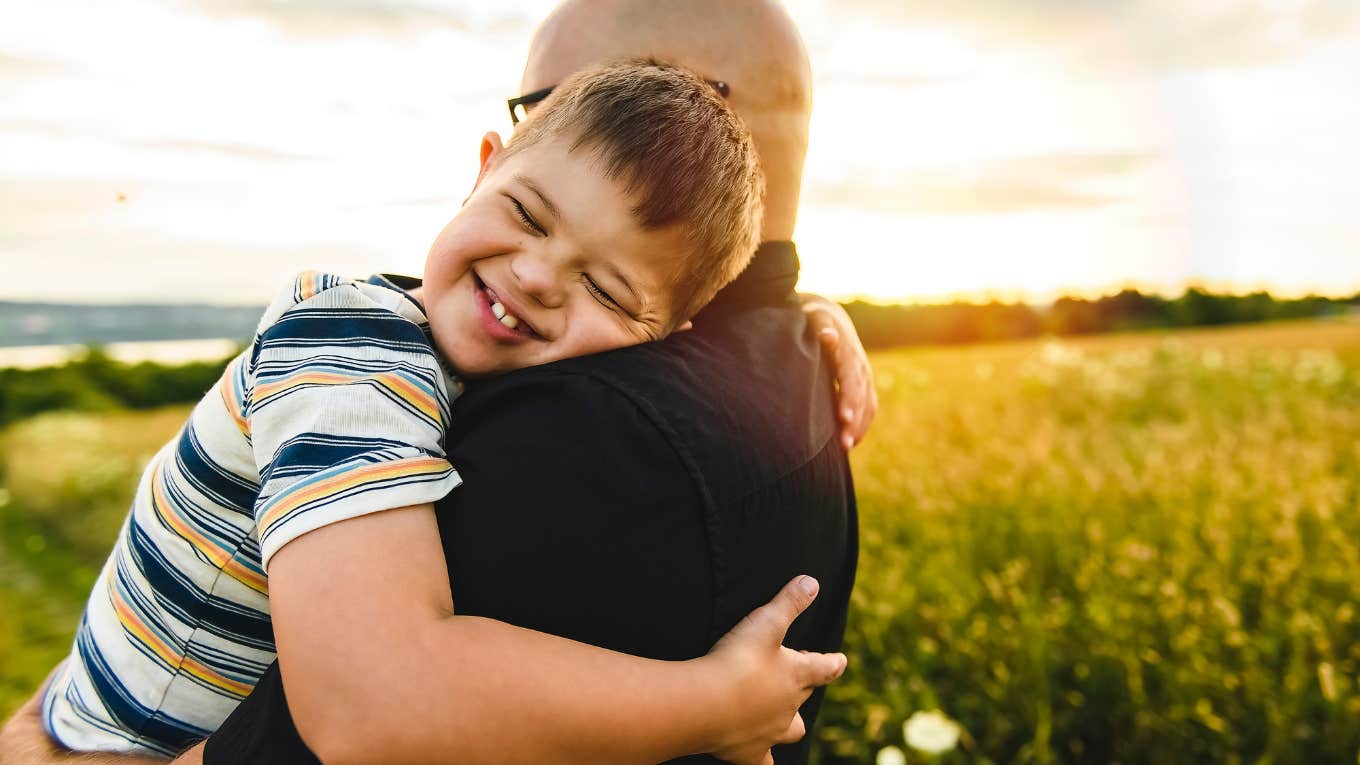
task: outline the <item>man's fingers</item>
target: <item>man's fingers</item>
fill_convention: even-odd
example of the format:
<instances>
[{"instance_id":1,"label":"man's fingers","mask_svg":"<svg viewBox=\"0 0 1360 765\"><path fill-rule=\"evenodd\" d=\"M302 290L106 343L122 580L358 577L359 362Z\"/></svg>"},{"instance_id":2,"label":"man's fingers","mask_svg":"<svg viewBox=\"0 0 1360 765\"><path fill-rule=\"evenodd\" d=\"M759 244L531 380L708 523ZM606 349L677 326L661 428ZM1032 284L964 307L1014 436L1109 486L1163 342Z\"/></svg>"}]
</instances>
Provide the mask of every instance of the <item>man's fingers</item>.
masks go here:
<instances>
[{"instance_id":1,"label":"man's fingers","mask_svg":"<svg viewBox=\"0 0 1360 765\"><path fill-rule=\"evenodd\" d=\"M861 359L856 349L847 344L835 354L836 374L838 382L838 416L842 423L842 444L848 451L863 438L874 407L872 384L868 367Z\"/></svg>"},{"instance_id":2,"label":"man's fingers","mask_svg":"<svg viewBox=\"0 0 1360 765\"><path fill-rule=\"evenodd\" d=\"M805 724L799 713L795 715L788 728L776 741L777 744L789 744L794 743L800 740L805 736L806 732Z\"/></svg>"},{"instance_id":3,"label":"man's fingers","mask_svg":"<svg viewBox=\"0 0 1360 765\"><path fill-rule=\"evenodd\" d=\"M868 427L876 410L875 394L867 378L861 377L860 382L860 399L861 403L855 412L854 418L847 426L847 430L852 437L854 445L858 445L863 439L867 433Z\"/></svg>"},{"instance_id":4,"label":"man's fingers","mask_svg":"<svg viewBox=\"0 0 1360 765\"><path fill-rule=\"evenodd\" d=\"M848 661L846 656L841 653L809 653L799 656L802 664L800 673L803 679L804 687L809 689L830 684L839 678L845 671Z\"/></svg>"},{"instance_id":5,"label":"man's fingers","mask_svg":"<svg viewBox=\"0 0 1360 765\"><path fill-rule=\"evenodd\" d=\"M819 588L817 580L810 576L801 575L788 582L770 602L758 609L756 613L775 635L781 643L793 621L810 605L817 595Z\"/></svg>"},{"instance_id":6,"label":"man's fingers","mask_svg":"<svg viewBox=\"0 0 1360 765\"><path fill-rule=\"evenodd\" d=\"M842 431L842 443L848 450L862 441L866 435L878 408L877 394L873 386L870 369L861 365L854 376L853 388L843 388L840 394L840 416L844 424Z\"/></svg>"}]
</instances>

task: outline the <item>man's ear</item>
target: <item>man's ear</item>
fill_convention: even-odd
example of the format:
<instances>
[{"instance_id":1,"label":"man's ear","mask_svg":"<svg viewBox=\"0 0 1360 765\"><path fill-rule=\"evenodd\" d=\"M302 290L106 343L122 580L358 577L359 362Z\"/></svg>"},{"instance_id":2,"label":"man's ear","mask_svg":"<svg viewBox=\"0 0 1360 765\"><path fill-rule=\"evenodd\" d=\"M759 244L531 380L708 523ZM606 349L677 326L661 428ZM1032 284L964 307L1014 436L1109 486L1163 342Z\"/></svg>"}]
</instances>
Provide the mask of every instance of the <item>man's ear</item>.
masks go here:
<instances>
[{"instance_id":1,"label":"man's ear","mask_svg":"<svg viewBox=\"0 0 1360 765\"><path fill-rule=\"evenodd\" d=\"M679 332L688 331L693 329L693 324L692 320L687 320L676 327L672 332Z\"/></svg>"}]
</instances>

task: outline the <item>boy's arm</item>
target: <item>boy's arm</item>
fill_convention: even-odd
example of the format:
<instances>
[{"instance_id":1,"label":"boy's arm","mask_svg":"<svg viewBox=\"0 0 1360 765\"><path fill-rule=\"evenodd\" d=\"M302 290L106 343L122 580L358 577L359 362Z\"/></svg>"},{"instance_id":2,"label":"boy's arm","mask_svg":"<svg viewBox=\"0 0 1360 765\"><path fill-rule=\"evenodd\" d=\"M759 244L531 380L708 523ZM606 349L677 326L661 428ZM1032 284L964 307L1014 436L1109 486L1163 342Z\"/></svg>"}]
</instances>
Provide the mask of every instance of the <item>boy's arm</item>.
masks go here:
<instances>
[{"instance_id":1,"label":"boy's arm","mask_svg":"<svg viewBox=\"0 0 1360 765\"><path fill-rule=\"evenodd\" d=\"M734 761L762 763L771 742L797 739L803 732L795 711L812 687L833 680L843 668L843 657L794 652L779 645L790 622L814 597L791 583L773 603L756 611L708 656L684 663L642 659L483 618L454 616L433 507L424 505L363 516L306 533L280 549L271 565L271 597L281 671L293 717L304 741L326 765L369 762L395 763L441 761L465 763L653 763L692 753L714 752ZM784 715L770 714L781 697L786 700Z\"/></svg>"},{"instance_id":2,"label":"boy's arm","mask_svg":"<svg viewBox=\"0 0 1360 765\"><path fill-rule=\"evenodd\" d=\"M41 711L42 689L46 687L46 682L33 697L15 712L0 730L0 763L7 765L164 765L165 761L157 758L103 753L75 753L62 749L53 743L43 728ZM191 760L186 760L182 765L190 765Z\"/></svg>"}]
</instances>

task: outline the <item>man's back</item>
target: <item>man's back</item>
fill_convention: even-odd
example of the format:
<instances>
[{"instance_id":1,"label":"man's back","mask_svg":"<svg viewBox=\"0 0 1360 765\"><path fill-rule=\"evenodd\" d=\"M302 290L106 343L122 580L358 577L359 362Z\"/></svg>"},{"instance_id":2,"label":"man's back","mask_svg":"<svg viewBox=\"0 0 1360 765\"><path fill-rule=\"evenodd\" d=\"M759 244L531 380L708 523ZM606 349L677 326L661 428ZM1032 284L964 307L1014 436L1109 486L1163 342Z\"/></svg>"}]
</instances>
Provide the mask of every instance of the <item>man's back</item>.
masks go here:
<instances>
[{"instance_id":1,"label":"man's back","mask_svg":"<svg viewBox=\"0 0 1360 765\"><path fill-rule=\"evenodd\" d=\"M767 244L747 272L696 319L694 330L657 344L542 367L472 387L458 403L449 440L450 455L466 482L438 506L456 612L499 619L633 654L674 660L703 655L716 639L798 573L811 574L823 584L818 600L794 625L785 644L800 649L835 651L840 646L856 558L855 511L848 464L838 442L830 382L815 343L805 335L801 310L792 294L798 263L791 244ZM805 760L806 744L781 754L781 763ZM810 726L816 703L803 711Z\"/></svg>"},{"instance_id":2,"label":"man's back","mask_svg":"<svg viewBox=\"0 0 1360 765\"><path fill-rule=\"evenodd\" d=\"M814 342L804 336L802 314L792 294L798 262L790 244L766 244L749 269L696 319L696 329L667 342L544 366L471 385L456 404L447 448L465 483L436 507L457 613L488 617L638 655L664 659L694 658L797 573L812 574L823 585L818 599L790 630L786 646L825 652L839 649L856 559L854 498L846 459L838 444L830 382ZM286 751L297 740L284 706L276 667L209 745L206 762L296 762ZM776 753L780 763L806 760L807 741ZM810 727L821 696L818 692L802 710Z\"/></svg>"}]
</instances>

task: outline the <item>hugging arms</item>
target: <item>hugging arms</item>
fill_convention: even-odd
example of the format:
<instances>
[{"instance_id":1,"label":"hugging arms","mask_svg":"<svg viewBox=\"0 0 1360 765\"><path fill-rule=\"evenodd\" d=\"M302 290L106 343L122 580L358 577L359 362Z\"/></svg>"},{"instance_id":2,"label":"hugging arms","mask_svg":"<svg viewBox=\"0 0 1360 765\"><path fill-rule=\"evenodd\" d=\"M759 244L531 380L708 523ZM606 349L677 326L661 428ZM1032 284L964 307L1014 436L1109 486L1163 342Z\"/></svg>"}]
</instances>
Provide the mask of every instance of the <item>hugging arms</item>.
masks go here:
<instances>
[{"instance_id":1,"label":"hugging arms","mask_svg":"<svg viewBox=\"0 0 1360 765\"><path fill-rule=\"evenodd\" d=\"M821 602L790 632L790 646L834 651L853 573L853 503L841 451L824 448L838 437L824 370L791 297L798 264L791 244L775 242L686 339L649 350L613 355L621 364L595 360L481 386L461 402L451 442L477 443L476 453L452 456L469 483L441 503L437 518L452 598L460 616L483 616L641 655L670 659L698 656L727 628L795 573L809 571L825 583ZM311 532L290 545L298 574L276 579L278 646L300 729L315 748L343 759L364 745L386 744L377 759L397 759L402 742L366 723L394 715L406 720L428 705L379 667L400 662L419 679L436 678L438 665L462 654L462 672L425 687L437 701L458 697L435 720L446 727L481 720L479 706L456 706L478 697L449 689L513 688L516 670L526 682L542 683L544 675L524 658L498 668L466 657L461 643L417 660L397 650L364 655L386 639L428 633L408 615L379 612L358 619L347 603L367 588L401 580L403 595L418 591L415 583L382 568L393 556L358 564L354 557L308 559L302 541L343 530L349 522ZM501 755L515 751L526 730L556 732L578 752L594 751L553 726L561 712L544 703L545 723L523 708L534 695L518 693L507 713L512 721ZM317 635L287 626L294 609L283 600L311 609L304 622L333 626L312 656L330 668L311 680L289 643L310 651ZM764 91L738 67L730 70L734 107L745 102L754 133L771 132L770 115L748 100ZM253 705L266 730L281 717L283 684L275 682L276 696ZM606 691L624 693L602 709L650 710L628 694L628 682L611 681ZM674 734L695 721L654 710L644 717ZM778 184L772 184L766 239L784 238L778 224ZM420 599L444 616L445 598L422 591ZM472 729L494 743L497 729L492 718ZM420 561L415 544L401 544L397 555ZM323 588L293 598L290 583ZM559 685L587 696L587 679ZM403 518L405 510L375 515L374 522ZM842 392L863 390L842 376ZM699 710L724 712L722 704L703 704ZM864 419L851 413L851 430ZM447 743L468 746L466 736ZM583 667L599 660L579 657Z\"/></svg>"}]
</instances>

